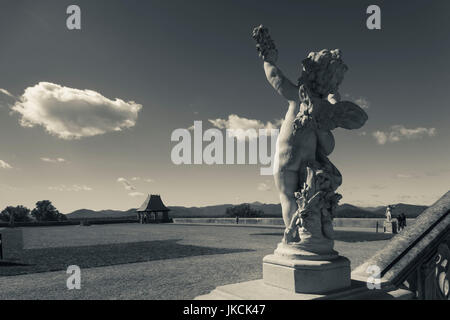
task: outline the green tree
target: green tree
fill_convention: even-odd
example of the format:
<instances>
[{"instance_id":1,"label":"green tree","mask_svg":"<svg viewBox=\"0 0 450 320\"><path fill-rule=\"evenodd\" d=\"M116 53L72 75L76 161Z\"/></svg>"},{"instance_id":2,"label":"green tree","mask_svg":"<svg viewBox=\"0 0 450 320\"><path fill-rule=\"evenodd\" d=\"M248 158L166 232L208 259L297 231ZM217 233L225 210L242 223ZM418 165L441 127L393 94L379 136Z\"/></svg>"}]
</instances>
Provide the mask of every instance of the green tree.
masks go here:
<instances>
[{"instance_id":1,"label":"green tree","mask_svg":"<svg viewBox=\"0 0 450 320\"><path fill-rule=\"evenodd\" d=\"M36 204L36 208L31 211L31 215L38 221L62 221L67 220L66 216L60 213L53 205L50 200L41 200L43 201L38 201Z\"/></svg>"},{"instance_id":2,"label":"green tree","mask_svg":"<svg viewBox=\"0 0 450 320\"><path fill-rule=\"evenodd\" d=\"M226 210L226 214L227 216L236 217L259 217L263 215L264 213L262 210L258 210L251 207L249 203L243 203L245 204L235 205L237 206L228 207Z\"/></svg>"},{"instance_id":3,"label":"green tree","mask_svg":"<svg viewBox=\"0 0 450 320\"><path fill-rule=\"evenodd\" d=\"M30 211L31 210L21 205L15 207L11 206L6 207L4 210L0 212L0 220L7 222L13 221L16 222L27 222L31 220Z\"/></svg>"}]
</instances>

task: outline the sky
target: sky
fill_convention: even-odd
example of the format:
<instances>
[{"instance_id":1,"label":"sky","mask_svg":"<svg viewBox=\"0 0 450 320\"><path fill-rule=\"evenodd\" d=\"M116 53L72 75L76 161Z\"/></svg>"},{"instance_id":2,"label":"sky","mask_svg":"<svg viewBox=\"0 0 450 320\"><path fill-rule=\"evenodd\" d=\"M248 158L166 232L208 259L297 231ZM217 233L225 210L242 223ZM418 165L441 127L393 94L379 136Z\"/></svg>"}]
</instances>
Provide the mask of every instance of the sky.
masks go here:
<instances>
[{"instance_id":1,"label":"sky","mask_svg":"<svg viewBox=\"0 0 450 320\"><path fill-rule=\"evenodd\" d=\"M363 206L375 206L398 202L430 205L450 189L450 136L448 95L450 79L450 44L448 38L450 1L376 1L381 9L381 30L368 30L366 9L371 3L364 1L272 1L194 0L141 1L135 0L57 1L5 0L0 3L0 165L0 208L10 205L24 205L33 208L36 201L48 199L62 212L67 213L80 208L99 209L126 209L138 207L149 193L160 194L166 205L198 206L259 201L266 203L279 203L272 176L260 175L260 164L206 165L175 165L171 159L171 151L177 143L170 140L175 129L192 127L195 121L202 121L204 129L238 126L260 128L277 123L287 111L287 103L268 84L251 35L253 27L262 24L268 27L279 51L278 65L293 82L300 76L301 62L311 51L340 48L349 69L340 88L342 99L353 101L364 107L369 119L363 128L356 130L335 129L336 148L329 158L343 174L343 184L338 190L343 196L342 202ZM68 30L66 9L73 3L81 8L81 30Z\"/></svg>"}]
</instances>

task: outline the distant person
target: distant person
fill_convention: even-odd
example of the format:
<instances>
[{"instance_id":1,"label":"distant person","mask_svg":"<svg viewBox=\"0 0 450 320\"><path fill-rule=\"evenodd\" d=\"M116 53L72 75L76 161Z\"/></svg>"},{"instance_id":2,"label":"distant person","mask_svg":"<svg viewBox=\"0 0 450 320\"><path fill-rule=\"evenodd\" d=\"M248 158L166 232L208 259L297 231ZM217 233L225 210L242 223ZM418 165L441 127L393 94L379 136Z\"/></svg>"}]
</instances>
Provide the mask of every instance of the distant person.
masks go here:
<instances>
[{"instance_id":1,"label":"distant person","mask_svg":"<svg viewBox=\"0 0 450 320\"><path fill-rule=\"evenodd\" d=\"M404 213L402 213L400 214L401 222L401 229L403 230L405 228L406 224L406 217Z\"/></svg>"},{"instance_id":2,"label":"distant person","mask_svg":"<svg viewBox=\"0 0 450 320\"><path fill-rule=\"evenodd\" d=\"M392 219L392 233L396 234L397 232L398 234L400 223L400 217L398 216L393 216Z\"/></svg>"},{"instance_id":3,"label":"distant person","mask_svg":"<svg viewBox=\"0 0 450 320\"><path fill-rule=\"evenodd\" d=\"M236 216L236 224L239 224L239 216Z\"/></svg>"}]
</instances>

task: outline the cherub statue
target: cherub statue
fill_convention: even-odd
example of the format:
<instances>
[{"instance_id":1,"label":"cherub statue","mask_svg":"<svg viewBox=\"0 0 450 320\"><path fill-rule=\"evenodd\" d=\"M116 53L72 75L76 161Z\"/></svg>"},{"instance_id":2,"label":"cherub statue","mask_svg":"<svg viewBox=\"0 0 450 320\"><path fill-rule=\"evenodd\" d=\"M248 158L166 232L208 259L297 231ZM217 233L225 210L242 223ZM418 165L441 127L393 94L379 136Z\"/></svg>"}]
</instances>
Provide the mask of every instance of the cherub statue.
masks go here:
<instances>
[{"instance_id":1,"label":"cherub statue","mask_svg":"<svg viewBox=\"0 0 450 320\"><path fill-rule=\"evenodd\" d=\"M276 64L278 57L278 51L266 28L261 25L253 30L253 37L257 43L257 50L264 63L264 69L268 81L279 94L287 100L288 108L277 141L274 163L274 173L275 183L279 191L283 217L286 227L285 242L302 242L302 232L306 234L306 227L300 223L304 216L312 214L310 207L314 207L313 211L322 216L322 224L321 228L323 236L331 238L332 233L331 217L340 195L334 193L342 182L341 174L328 158L336 145L331 130L339 127L347 129L357 129L363 126L368 118L366 113L354 103L349 101L341 101L338 89L348 68L342 61L342 54L339 49L316 52L311 52L302 62L301 74L296 85L286 78ZM313 194L309 194L308 175L310 184L314 181L322 185L318 189L315 185ZM295 224L299 229L299 237L291 230Z\"/></svg>"}]
</instances>

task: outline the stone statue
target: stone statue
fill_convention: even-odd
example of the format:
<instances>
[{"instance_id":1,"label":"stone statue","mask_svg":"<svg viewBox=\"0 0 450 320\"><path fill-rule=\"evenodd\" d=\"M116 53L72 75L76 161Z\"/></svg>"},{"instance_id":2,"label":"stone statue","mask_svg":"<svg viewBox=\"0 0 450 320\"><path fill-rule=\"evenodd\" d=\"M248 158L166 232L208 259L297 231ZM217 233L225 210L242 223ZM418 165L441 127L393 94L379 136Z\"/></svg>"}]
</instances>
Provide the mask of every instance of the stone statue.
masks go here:
<instances>
[{"instance_id":1,"label":"stone statue","mask_svg":"<svg viewBox=\"0 0 450 320\"><path fill-rule=\"evenodd\" d=\"M385 212L386 220L386 221L391 222L392 218L392 214L391 209L392 211L392 206L390 205L388 205L386 209L386 214Z\"/></svg>"},{"instance_id":2,"label":"stone statue","mask_svg":"<svg viewBox=\"0 0 450 320\"><path fill-rule=\"evenodd\" d=\"M259 55L264 62L264 69L268 81L279 94L287 100L288 108L278 136L274 162L274 173L275 183L279 191L283 218L286 227L283 240L275 253L299 257L318 255L322 257L338 256L334 249L332 218L335 209L341 197L336 191L342 182L341 174L328 158L336 145L331 130L336 128L355 129L362 127L368 118L364 110L351 101L341 101L338 89L348 68L344 63L339 49L311 52L302 62L301 74L296 85L287 79L276 65L278 52L266 28L262 25L253 29L253 35Z\"/></svg>"}]
</instances>

